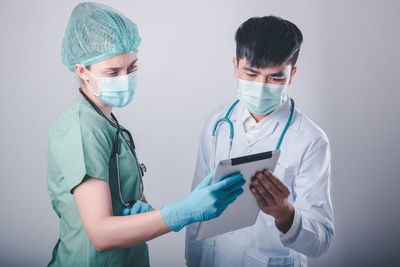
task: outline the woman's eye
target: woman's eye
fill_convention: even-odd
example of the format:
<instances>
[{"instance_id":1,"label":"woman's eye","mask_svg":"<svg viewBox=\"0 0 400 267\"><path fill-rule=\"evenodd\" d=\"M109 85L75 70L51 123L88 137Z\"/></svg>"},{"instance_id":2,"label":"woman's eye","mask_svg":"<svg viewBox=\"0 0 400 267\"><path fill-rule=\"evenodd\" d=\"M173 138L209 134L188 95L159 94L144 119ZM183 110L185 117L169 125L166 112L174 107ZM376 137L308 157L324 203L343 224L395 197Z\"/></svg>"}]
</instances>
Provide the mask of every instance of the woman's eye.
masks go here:
<instances>
[{"instance_id":1,"label":"woman's eye","mask_svg":"<svg viewBox=\"0 0 400 267\"><path fill-rule=\"evenodd\" d=\"M109 76L116 76L117 74L117 72L111 72L106 74Z\"/></svg>"},{"instance_id":2,"label":"woman's eye","mask_svg":"<svg viewBox=\"0 0 400 267\"><path fill-rule=\"evenodd\" d=\"M133 72L137 70L137 67L135 66L133 67L132 67L128 69L128 73Z\"/></svg>"}]
</instances>

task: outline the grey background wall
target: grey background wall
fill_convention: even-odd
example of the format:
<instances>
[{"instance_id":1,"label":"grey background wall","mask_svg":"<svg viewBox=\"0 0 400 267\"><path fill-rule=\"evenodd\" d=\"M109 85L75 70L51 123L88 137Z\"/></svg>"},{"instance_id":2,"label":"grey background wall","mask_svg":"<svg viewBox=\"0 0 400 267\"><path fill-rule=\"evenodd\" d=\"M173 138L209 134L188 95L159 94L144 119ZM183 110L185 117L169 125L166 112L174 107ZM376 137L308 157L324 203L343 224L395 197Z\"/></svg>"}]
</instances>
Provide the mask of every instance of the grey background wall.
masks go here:
<instances>
[{"instance_id":1,"label":"grey background wall","mask_svg":"<svg viewBox=\"0 0 400 267\"><path fill-rule=\"evenodd\" d=\"M234 33L240 23L250 17L274 14L290 20L297 24L304 34L304 42L298 63L298 71L289 92L301 110L325 130L330 139L332 148L332 191L337 233L329 252L320 258L310 260L310 266L393 266L399 263L400 218L398 204L400 149L398 140L400 133L398 104L400 93L398 82L400 6L399 1L287 1L210 1L101 1L118 9L138 24L143 41L139 54L140 84L134 100L127 108L114 111L121 122L132 131L140 158L147 164L149 171L145 178L146 196L157 209L164 203L186 196L190 189L198 140L205 119L212 110L221 105L232 102L235 97L235 84L231 62L234 55ZM58 236L58 219L52 210L46 190L46 151L48 130L60 112L70 103L77 93L78 85L76 78L61 64L60 51L62 37L71 11L78 1L0 1L0 8L0 118L1 122L0 199L1 214L0 227L0 266L44 266L49 260ZM184 231L169 234L149 242L152 266L184 266Z\"/></svg>"}]
</instances>

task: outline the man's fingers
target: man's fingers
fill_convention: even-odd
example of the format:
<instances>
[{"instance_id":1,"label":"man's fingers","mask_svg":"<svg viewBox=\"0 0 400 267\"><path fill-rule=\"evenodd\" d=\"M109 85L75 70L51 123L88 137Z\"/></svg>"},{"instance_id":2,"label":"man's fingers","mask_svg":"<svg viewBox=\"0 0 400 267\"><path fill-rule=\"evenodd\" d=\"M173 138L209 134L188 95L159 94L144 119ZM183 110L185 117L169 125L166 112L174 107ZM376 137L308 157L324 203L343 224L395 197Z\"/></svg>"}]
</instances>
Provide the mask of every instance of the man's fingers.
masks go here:
<instances>
[{"instance_id":1,"label":"man's fingers","mask_svg":"<svg viewBox=\"0 0 400 267\"><path fill-rule=\"evenodd\" d=\"M264 198L263 198L257 190L253 185L250 185L250 190L253 195L255 198L260 209L263 210L268 207L268 205Z\"/></svg>"},{"instance_id":2,"label":"man's fingers","mask_svg":"<svg viewBox=\"0 0 400 267\"><path fill-rule=\"evenodd\" d=\"M258 192L264 200L265 201L267 205L271 205L274 201L274 199L270 192L269 192L267 188L265 188L263 184L257 179L259 178L254 178L252 182L252 184L254 187Z\"/></svg>"},{"instance_id":3,"label":"man's fingers","mask_svg":"<svg viewBox=\"0 0 400 267\"><path fill-rule=\"evenodd\" d=\"M266 175L263 173L261 172L256 175L256 178L265 188L272 196L275 199L280 197L282 193L272 182L272 181L268 179Z\"/></svg>"},{"instance_id":4,"label":"man's fingers","mask_svg":"<svg viewBox=\"0 0 400 267\"><path fill-rule=\"evenodd\" d=\"M264 173L277 188L285 195L290 195L290 191L286 185L279 179L270 171L269 170L265 170Z\"/></svg>"}]
</instances>

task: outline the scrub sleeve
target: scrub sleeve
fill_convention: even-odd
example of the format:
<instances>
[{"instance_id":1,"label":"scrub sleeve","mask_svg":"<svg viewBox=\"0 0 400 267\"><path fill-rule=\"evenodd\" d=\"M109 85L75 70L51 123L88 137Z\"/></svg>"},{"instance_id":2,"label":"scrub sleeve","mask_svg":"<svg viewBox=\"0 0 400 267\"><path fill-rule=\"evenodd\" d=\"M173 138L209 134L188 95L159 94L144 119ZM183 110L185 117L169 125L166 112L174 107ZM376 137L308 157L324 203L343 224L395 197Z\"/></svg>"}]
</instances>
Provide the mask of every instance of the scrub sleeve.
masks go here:
<instances>
[{"instance_id":1,"label":"scrub sleeve","mask_svg":"<svg viewBox=\"0 0 400 267\"><path fill-rule=\"evenodd\" d=\"M68 130L57 133L59 134L52 140L55 140L51 148L53 156L63 175L67 186L71 193L75 187L81 183L88 176L100 179L109 182L109 164L112 146L111 148L110 142L98 126L97 129L88 123L82 123L76 118L70 118L65 126Z\"/></svg>"}]
</instances>

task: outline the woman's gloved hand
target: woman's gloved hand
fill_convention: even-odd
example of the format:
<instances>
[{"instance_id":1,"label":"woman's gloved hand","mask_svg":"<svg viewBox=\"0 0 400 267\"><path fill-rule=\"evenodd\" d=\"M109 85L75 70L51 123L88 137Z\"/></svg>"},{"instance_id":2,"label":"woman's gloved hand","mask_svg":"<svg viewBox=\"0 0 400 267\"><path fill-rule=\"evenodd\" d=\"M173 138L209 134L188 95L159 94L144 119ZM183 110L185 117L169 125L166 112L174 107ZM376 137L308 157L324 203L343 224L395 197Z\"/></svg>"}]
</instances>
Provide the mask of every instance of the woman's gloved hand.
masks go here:
<instances>
[{"instance_id":1,"label":"woman's gloved hand","mask_svg":"<svg viewBox=\"0 0 400 267\"><path fill-rule=\"evenodd\" d=\"M221 178L216 182L211 184L215 171L215 170L206 176L188 197L165 205L161 209L161 213L162 217L169 228L174 231L178 231L188 224L201 221L209 220L217 217L225 210L227 206L235 200L243 191L242 187L245 183L242 174L238 173L225 177Z\"/></svg>"},{"instance_id":2,"label":"woman's gloved hand","mask_svg":"<svg viewBox=\"0 0 400 267\"><path fill-rule=\"evenodd\" d=\"M122 216L131 215L137 214L149 212L154 210L154 209L150 204L140 201L136 201L132 207L130 208L125 208L122 212Z\"/></svg>"}]
</instances>

